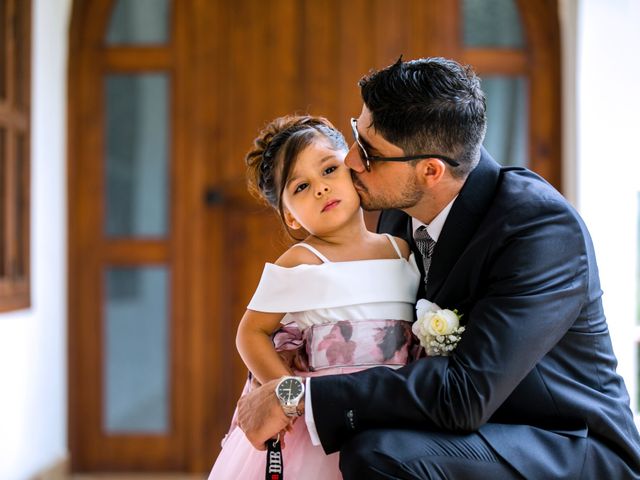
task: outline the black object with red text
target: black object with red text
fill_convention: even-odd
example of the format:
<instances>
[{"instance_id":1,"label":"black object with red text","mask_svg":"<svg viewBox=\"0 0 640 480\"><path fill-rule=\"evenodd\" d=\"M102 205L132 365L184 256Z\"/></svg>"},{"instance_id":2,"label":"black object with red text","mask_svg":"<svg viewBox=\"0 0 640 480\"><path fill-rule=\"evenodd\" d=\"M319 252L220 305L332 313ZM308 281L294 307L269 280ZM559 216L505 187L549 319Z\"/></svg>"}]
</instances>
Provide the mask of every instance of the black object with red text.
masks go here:
<instances>
[{"instance_id":1,"label":"black object with red text","mask_svg":"<svg viewBox=\"0 0 640 480\"><path fill-rule=\"evenodd\" d=\"M266 480L283 480L283 463L280 440L280 435L275 439L271 439L266 442L267 447L266 476Z\"/></svg>"}]
</instances>

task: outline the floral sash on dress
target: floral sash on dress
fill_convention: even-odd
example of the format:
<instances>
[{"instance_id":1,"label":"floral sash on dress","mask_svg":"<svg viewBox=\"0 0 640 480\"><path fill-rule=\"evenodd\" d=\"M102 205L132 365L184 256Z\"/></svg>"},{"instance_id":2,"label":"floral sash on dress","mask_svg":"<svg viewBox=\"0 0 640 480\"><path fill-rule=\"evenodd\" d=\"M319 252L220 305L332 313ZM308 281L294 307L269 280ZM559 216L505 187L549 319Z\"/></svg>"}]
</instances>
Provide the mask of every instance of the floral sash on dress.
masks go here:
<instances>
[{"instance_id":1,"label":"floral sash on dress","mask_svg":"<svg viewBox=\"0 0 640 480\"><path fill-rule=\"evenodd\" d=\"M393 320L378 319L374 320L341 321L311 326L302 333L295 324L284 326L274 334L273 341L277 351L297 351L293 360L298 370L316 371L328 368L342 367L401 366L405 365L411 360L412 346L415 340L411 330L411 323L403 320Z\"/></svg>"}]
</instances>

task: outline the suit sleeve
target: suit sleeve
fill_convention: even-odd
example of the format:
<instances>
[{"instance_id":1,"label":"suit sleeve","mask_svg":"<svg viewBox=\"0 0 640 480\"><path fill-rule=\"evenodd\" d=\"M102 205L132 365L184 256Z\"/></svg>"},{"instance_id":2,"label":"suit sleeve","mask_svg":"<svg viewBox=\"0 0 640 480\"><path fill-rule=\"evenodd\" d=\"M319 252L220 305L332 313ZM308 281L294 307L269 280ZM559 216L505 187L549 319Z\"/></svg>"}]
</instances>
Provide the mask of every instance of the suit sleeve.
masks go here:
<instances>
[{"instance_id":1,"label":"suit sleeve","mask_svg":"<svg viewBox=\"0 0 640 480\"><path fill-rule=\"evenodd\" d=\"M322 444L327 453L337 451L350 436L370 428L405 427L454 431L472 431L484 424L539 361L567 332L579 314L586 297L589 267L584 234L577 218L567 205L559 201L550 204L522 206L507 214L485 259L478 258L475 267L482 270L483 294L477 298L468 312L461 312L467 317L466 330L454 353L448 357L427 357L398 370L375 368L354 374L313 378L312 393L315 421ZM456 305L441 305L445 308L456 308Z\"/></svg>"}]
</instances>

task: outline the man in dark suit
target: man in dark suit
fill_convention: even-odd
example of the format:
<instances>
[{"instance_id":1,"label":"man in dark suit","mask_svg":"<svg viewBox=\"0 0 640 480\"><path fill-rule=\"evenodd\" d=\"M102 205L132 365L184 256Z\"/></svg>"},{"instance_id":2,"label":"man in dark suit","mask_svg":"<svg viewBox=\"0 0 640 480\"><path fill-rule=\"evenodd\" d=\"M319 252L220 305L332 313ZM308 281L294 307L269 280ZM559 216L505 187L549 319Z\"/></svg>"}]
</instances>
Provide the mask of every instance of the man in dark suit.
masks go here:
<instances>
[{"instance_id":1,"label":"man in dark suit","mask_svg":"<svg viewBox=\"0 0 640 480\"><path fill-rule=\"evenodd\" d=\"M355 142L346 159L365 209L383 209L378 229L407 239L417 255L424 253L423 271L425 282L419 296L461 313L466 330L451 355L424 358L398 370L375 368L354 374L312 378L307 384L307 424L327 452L341 451L341 469L345 479L521 478L544 479L559 478L614 479L640 478L640 439L630 410L628 392L619 376L602 307L598 273L592 244L584 222L564 198L541 178L524 168L500 167L481 146L485 131L485 100L474 72L447 59L431 58L395 64L360 81L364 105L360 118L352 120ZM240 425L257 447L287 424L270 382L240 401ZM422 249L413 240L419 234Z\"/></svg>"}]
</instances>

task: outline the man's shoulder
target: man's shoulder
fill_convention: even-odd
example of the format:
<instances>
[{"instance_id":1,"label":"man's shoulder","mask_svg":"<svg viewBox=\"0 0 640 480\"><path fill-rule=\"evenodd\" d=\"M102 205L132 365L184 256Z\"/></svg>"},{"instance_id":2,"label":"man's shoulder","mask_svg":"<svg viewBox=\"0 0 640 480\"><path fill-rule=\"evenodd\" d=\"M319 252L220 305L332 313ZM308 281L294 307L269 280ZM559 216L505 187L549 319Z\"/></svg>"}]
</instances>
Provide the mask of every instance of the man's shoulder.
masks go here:
<instances>
[{"instance_id":1,"label":"man's shoulder","mask_svg":"<svg viewBox=\"0 0 640 480\"><path fill-rule=\"evenodd\" d=\"M569 226L576 236L588 236L588 230L581 216L572 204L550 184L539 175L527 169L514 169L504 168L493 200L485 216L485 225L490 225L497 230L502 230L512 232L519 229L527 229L536 225L538 229L544 224Z\"/></svg>"},{"instance_id":2,"label":"man's shoulder","mask_svg":"<svg viewBox=\"0 0 640 480\"><path fill-rule=\"evenodd\" d=\"M504 203L509 209L526 207L537 208L543 208L547 206L553 208L572 209L568 201L552 185L539 175L527 169L518 167L502 167L500 174L500 179L497 186L495 199L500 203Z\"/></svg>"}]
</instances>

